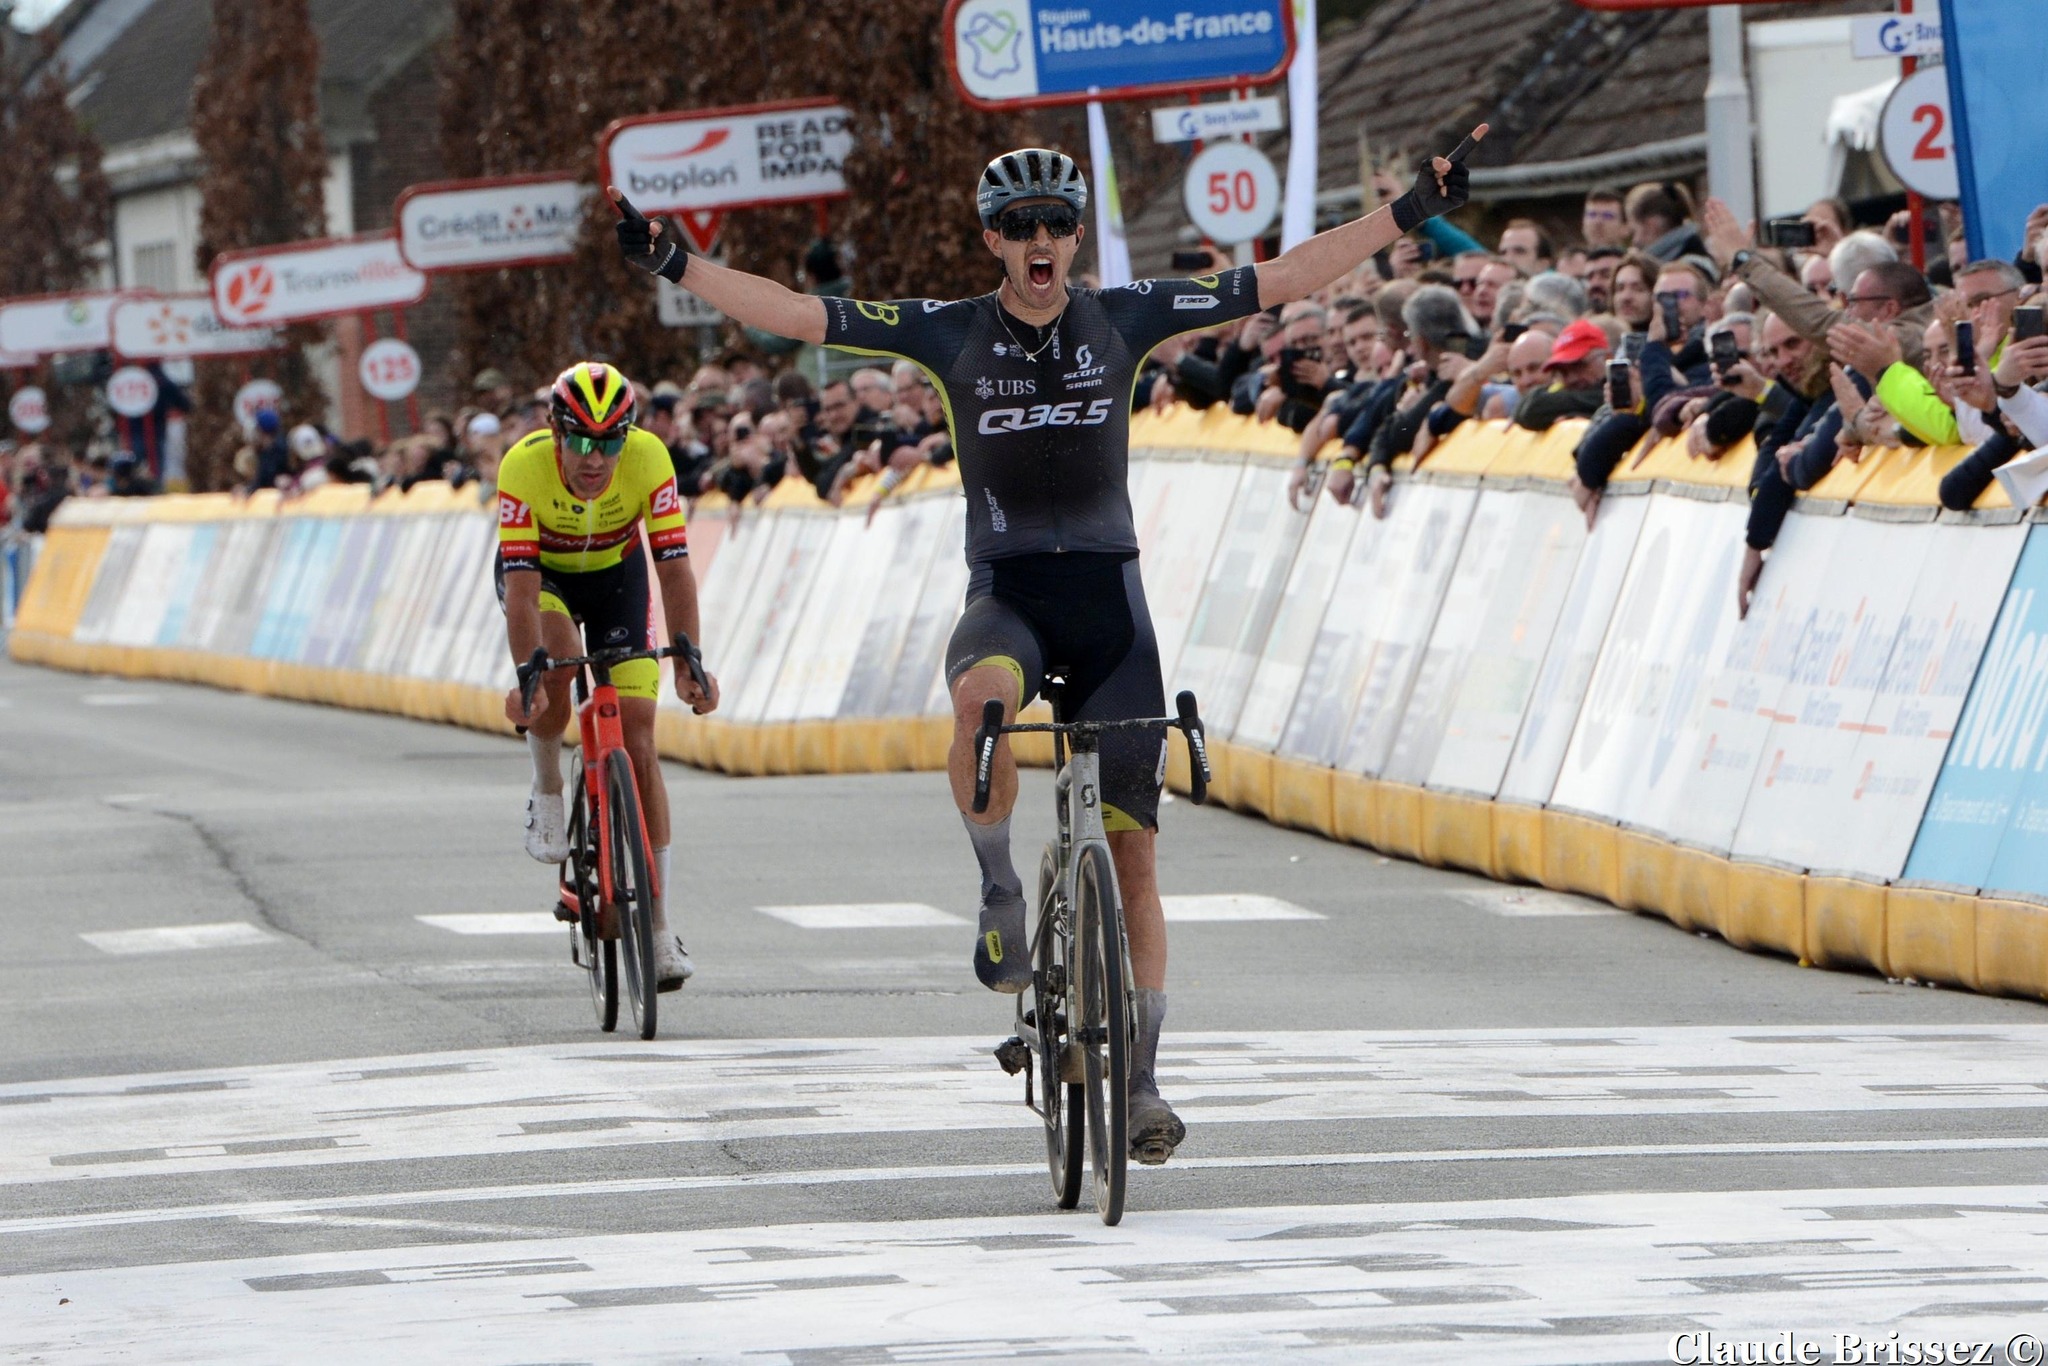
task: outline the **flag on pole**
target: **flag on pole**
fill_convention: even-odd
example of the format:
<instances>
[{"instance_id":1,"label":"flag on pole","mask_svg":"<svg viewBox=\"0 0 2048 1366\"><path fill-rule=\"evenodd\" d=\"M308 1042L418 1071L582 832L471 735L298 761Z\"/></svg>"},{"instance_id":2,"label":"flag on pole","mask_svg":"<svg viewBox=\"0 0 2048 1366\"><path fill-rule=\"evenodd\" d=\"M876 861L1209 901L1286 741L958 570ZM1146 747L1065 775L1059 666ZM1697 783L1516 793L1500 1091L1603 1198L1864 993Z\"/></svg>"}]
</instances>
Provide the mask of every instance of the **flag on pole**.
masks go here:
<instances>
[{"instance_id":1,"label":"flag on pole","mask_svg":"<svg viewBox=\"0 0 2048 1366\"><path fill-rule=\"evenodd\" d=\"M1132 272L1110 142L1103 105L1091 99L1087 106L1091 164L1095 173L1095 195L1098 274L1102 289L1114 288L1130 283Z\"/></svg>"},{"instance_id":2,"label":"flag on pole","mask_svg":"<svg viewBox=\"0 0 2048 1366\"><path fill-rule=\"evenodd\" d=\"M1282 250L1287 250L1314 235L1318 170L1318 73L1316 0L1293 0L1296 46L1288 77L1290 141L1282 222Z\"/></svg>"}]
</instances>

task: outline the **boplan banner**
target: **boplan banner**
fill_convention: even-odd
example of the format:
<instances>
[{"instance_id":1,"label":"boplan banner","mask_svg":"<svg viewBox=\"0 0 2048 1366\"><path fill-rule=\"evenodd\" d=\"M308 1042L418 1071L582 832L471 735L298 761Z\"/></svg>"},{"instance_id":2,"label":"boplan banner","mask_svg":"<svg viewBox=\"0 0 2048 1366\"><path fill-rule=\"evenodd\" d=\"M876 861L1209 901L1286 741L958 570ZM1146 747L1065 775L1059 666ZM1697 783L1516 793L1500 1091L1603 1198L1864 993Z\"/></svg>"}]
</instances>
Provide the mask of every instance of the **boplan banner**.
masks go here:
<instances>
[{"instance_id":1,"label":"boplan banner","mask_svg":"<svg viewBox=\"0 0 2048 1366\"><path fill-rule=\"evenodd\" d=\"M966 102L984 108L1013 108L1172 94L1269 82L1283 75L1294 51L1292 0L1096 0L1072 4L1059 0L952 0L945 19L949 64Z\"/></svg>"},{"instance_id":2,"label":"boplan banner","mask_svg":"<svg viewBox=\"0 0 2048 1366\"><path fill-rule=\"evenodd\" d=\"M268 327L238 327L222 322L209 293L195 293L163 296L122 298L111 308L112 350L128 359L170 359L259 354L275 349L279 345L276 333Z\"/></svg>"},{"instance_id":3,"label":"boplan banner","mask_svg":"<svg viewBox=\"0 0 2048 1366\"><path fill-rule=\"evenodd\" d=\"M128 295L117 291L23 297L0 301L0 351L38 356L108 349L111 333L110 316L115 305Z\"/></svg>"},{"instance_id":4,"label":"boplan banner","mask_svg":"<svg viewBox=\"0 0 2048 1366\"><path fill-rule=\"evenodd\" d=\"M555 262L572 258L590 188L564 173L429 183L410 187L400 196L394 209L400 256L419 271L478 270Z\"/></svg>"},{"instance_id":5,"label":"boplan banner","mask_svg":"<svg viewBox=\"0 0 2048 1366\"><path fill-rule=\"evenodd\" d=\"M602 158L608 181L642 211L724 210L786 202L839 198L847 194L842 167L854 144L850 111L828 100L796 102L637 116L613 122L601 136Z\"/></svg>"},{"instance_id":6,"label":"boplan banner","mask_svg":"<svg viewBox=\"0 0 2048 1366\"><path fill-rule=\"evenodd\" d=\"M395 235L385 233L346 238L326 239L220 253L210 270L211 297L218 315L232 326L303 321L414 304L425 296L428 278L401 258Z\"/></svg>"}]
</instances>

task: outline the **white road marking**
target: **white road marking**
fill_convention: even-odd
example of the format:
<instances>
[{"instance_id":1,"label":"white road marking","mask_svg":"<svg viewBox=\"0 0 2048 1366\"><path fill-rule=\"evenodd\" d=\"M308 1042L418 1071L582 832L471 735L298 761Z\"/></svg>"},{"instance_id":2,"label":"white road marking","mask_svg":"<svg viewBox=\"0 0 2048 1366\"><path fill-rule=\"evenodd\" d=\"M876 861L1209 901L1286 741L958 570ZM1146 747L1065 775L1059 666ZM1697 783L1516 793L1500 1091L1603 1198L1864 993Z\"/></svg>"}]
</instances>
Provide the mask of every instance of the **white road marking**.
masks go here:
<instances>
[{"instance_id":1,"label":"white road marking","mask_svg":"<svg viewBox=\"0 0 2048 1366\"><path fill-rule=\"evenodd\" d=\"M748 1172L699 1176L617 1178L384 1192L282 1200L179 1206L0 1219L0 1238L92 1229L233 1219L255 1222L330 1222L323 1216L341 1211L458 1204L601 1198L794 1186L859 1185L1044 1176L1044 1162ZM1343 1168L1687 1158L1715 1158L2048 1151L2048 1137L2016 1136L2010 1138L1633 1144L1297 1154L1194 1157L1176 1154L1170 1166L1173 1171L1320 1170Z\"/></svg>"},{"instance_id":2,"label":"white road marking","mask_svg":"<svg viewBox=\"0 0 2048 1366\"><path fill-rule=\"evenodd\" d=\"M1501 887L1451 890L1444 893L1449 898L1502 917L1517 918L1552 917L1577 917L1628 914L1613 906L1586 898L1523 887Z\"/></svg>"},{"instance_id":3,"label":"white road marking","mask_svg":"<svg viewBox=\"0 0 2048 1366\"><path fill-rule=\"evenodd\" d=\"M277 937L259 927L243 922L220 922L214 923L115 931L83 932L78 936L92 946L112 955L133 955L259 945L275 942Z\"/></svg>"},{"instance_id":4,"label":"white road marking","mask_svg":"<svg viewBox=\"0 0 2048 1366\"><path fill-rule=\"evenodd\" d=\"M1166 920L1174 923L1254 921L1325 920L1325 916L1278 898L1255 894L1207 894L1203 895L1166 895L1161 897Z\"/></svg>"},{"instance_id":5,"label":"white road marking","mask_svg":"<svg viewBox=\"0 0 2048 1366\"><path fill-rule=\"evenodd\" d=\"M424 914L415 916L416 920L431 927L466 936L505 935L533 935L565 933L567 927L550 912L525 912Z\"/></svg>"},{"instance_id":6,"label":"white road marking","mask_svg":"<svg viewBox=\"0 0 2048 1366\"><path fill-rule=\"evenodd\" d=\"M204 1343L209 1362L270 1362L287 1341L296 1360L426 1359L655 1361L675 1358L678 1317L688 1316L687 1355L725 1361L984 1359L1026 1355L1158 1355L1209 1362L1392 1359L1432 1366L1481 1360L1506 1366L1666 1360L1673 1334L1710 1329L1722 1342L1771 1341L1787 1329L1831 1349L1833 1330L1879 1338L2002 1341L2038 1326L2048 1281L2039 1256L2048 1187L1966 1187L1593 1195L1529 1199L1134 1212L1114 1230L1085 1217L1043 1215L858 1223L816 1223L377 1249L12 1276L0 1281L9 1346L25 1360L97 1362L131 1353L136 1342Z\"/></svg>"},{"instance_id":7,"label":"white road marking","mask_svg":"<svg viewBox=\"0 0 2048 1366\"><path fill-rule=\"evenodd\" d=\"M157 704L161 699L160 695L148 693L110 692L80 694L78 699L84 706L117 707Z\"/></svg>"},{"instance_id":8,"label":"white road marking","mask_svg":"<svg viewBox=\"0 0 2048 1366\"><path fill-rule=\"evenodd\" d=\"M592 1042L0 1086L0 1181L41 1182L419 1158L580 1151L630 1144L860 1133L1019 1128L1034 1122L1021 1105L1021 1084L993 1064L994 1029L982 1037ZM2048 1109L2048 1025L1921 1027L1683 1027L1611 1030L1169 1033L1161 1050L1161 1085L1192 1125L1452 1117L1833 1113L1990 1108Z\"/></svg>"},{"instance_id":9,"label":"white road marking","mask_svg":"<svg viewBox=\"0 0 2048 1366\"><path fill-rule=\"evenodd\" d=\"M820 930L950 927L968 924L964 918L923 903L841 903L837 904L776 905L756 907L762 913L800 928Z\"/></svg>"}]
</instances>

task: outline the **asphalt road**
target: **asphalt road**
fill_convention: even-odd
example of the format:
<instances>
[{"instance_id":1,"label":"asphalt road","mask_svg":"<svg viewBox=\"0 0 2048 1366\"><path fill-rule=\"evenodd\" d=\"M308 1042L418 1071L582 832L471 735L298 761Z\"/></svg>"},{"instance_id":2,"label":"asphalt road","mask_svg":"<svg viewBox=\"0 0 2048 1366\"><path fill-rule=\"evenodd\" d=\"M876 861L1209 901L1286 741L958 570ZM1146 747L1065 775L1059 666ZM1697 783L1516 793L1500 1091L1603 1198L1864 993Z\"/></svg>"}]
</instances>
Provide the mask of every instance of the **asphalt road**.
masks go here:
<instances>
[{"instance_id":1,"label":"asphalt road","mask_svg":"<svg viewBox=\"0 0 2048 1366\"><path fill-rule=\"evenodd\" d=\"M0 668L0 1288L0 1356L23 1361L889 1362L1020 1357L1571 1362L1686 1360L1689 1333L1758 1342L1791 1330L1837 1357L1835 1336L1997 1343L1988 1360L2034 1361L2013 1335L2048 1330L2048 1014L2040 1006L1803 969L1578 900L1419 867L1178 801L1165 808L1162 881L1175 916L1164 1082L1191 1129L1171 1166L1136 1172L1123 1226L1050 1208L1037 1123L988 1056L1010 1017L970 976L973 863L936 775L731 780L671 766L677 895L699 976L665 1006L659 1041L598 1034L564 935L542 924L552 877L520 852L524 747L453 729L165 684ZM1029 774L1018 824L1021 867L1050 829L1049 782Z\"/></svg>"}]
</instances>

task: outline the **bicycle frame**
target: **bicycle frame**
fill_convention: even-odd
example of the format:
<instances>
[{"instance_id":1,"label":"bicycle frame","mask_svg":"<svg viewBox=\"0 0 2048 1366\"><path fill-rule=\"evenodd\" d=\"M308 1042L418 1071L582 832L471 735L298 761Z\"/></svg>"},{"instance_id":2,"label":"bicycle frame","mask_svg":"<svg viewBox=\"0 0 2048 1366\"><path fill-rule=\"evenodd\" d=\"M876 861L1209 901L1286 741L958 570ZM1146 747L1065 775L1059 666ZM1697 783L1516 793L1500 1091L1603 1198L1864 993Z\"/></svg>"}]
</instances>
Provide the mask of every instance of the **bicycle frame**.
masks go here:
<instances>
[{"instance_id":1,"label":"bicycle frame","mask_svg":"<svg viewBox=\"0 0 2048 1366\"><path fill-rule=\"evenodd\" d=\"M606 903L614 900L614 850L611 836L609 802L602 771L608 754L625 748L618 696L605 663L594 663L586 667L595 680L594 686L586 686L586 673L579 671L574 686L579 698L577 712L585 792L591 804L598 837L600 894ZM655 897L660 895L658 868L649 867ZM646 840L644 810L641 815L641 837Z\"/></svg>"}]
</instances>

